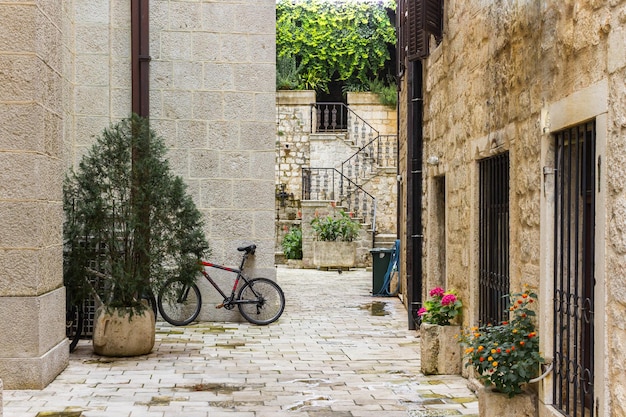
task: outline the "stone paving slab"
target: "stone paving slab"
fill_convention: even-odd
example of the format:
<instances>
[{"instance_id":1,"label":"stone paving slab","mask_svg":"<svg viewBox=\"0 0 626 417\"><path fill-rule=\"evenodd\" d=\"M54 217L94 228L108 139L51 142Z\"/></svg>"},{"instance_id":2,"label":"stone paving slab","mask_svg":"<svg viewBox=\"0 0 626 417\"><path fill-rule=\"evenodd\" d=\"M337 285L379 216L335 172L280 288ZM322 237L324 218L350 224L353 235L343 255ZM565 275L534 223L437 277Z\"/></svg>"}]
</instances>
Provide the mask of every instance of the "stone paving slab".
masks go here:
<instances>
[{"instance_id":1,"label":"stone paving slab","mask_svg":"<svg viewBox=\"0 0 626 417\"><path fill-rule=\"evenodd\" d=\"M277 279L286 294L287 304L285 312L279 321L269 326L256 326L246 323L203 322L184 327L173 327L163 322L157 322L157 339L154 351L146 356L130 358L106 358L93 354L89 340L81 341L76 351L71 354L69 366L44 390L4 391L4 417L72 416L77 417L267 417L271 416L336 417L365 417L478 416L478 401L460 376L425 376L420 373L419 340L416 331L406 330L406 311L398 298L371 297L372 271L354 270L345 272L289 269L278 267Z\"/></svg>"}]
</instances>

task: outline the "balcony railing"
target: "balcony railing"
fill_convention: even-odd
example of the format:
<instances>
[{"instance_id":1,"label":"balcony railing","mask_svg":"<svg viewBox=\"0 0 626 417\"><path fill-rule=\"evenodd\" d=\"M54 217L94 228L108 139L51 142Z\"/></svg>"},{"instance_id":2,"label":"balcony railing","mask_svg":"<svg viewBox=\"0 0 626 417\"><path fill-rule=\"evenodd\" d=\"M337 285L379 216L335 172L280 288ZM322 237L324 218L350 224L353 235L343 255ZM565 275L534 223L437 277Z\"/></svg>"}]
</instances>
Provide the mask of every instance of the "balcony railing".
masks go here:
<instances>
[{"instance_id":1,"label":"balcony railing","mask_svg":"<svg viewBox=\"0 0 626 417\"><path fill-rule=\"evenodd\" d=\"M356 146L363 147L375 138L379 136L379 132L353 111L345 103L331 103L319 102L311 105L312 133L323 133L346 132L350 141Z\"/></svg>"}]
</instances>

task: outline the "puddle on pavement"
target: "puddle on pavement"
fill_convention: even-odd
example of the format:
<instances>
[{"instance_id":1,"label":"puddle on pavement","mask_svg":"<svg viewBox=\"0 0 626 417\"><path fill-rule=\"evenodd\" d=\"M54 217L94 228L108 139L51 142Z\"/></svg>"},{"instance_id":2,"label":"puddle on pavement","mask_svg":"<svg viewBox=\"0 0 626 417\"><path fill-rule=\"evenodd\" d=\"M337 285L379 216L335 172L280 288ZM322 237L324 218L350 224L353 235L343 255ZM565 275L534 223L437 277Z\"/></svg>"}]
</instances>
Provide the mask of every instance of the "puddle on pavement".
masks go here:
<instances>
[{"instance_id":1,"label":"puddle on pavement","mask_svg":"<svg viewBox=\"0 0 626 417\"><path fill-rule=\"evenodd\" d=\"M233 349L238 347L242 347L246 346L246 342L226 342L224 343L215 343L214 347L229 349Z\"/></svg>"},{"instance_id":2,"label":"puddle on pavement","mask_svg":"<svg viewBox=\"0 0 626 417\"><path fill-rule=\"evenodd\" d=\"M370 310L371 315L374 316L383 316L391 314L386 309L387 302L375 301L366 304L362 306L361 305L361 309L368 310Z\"/></svg>"},{"instance_id":3,"label":"puddle on pavement","mask_svg":"<svg viewBox=\"0 0 626 417\"><path fill-rule=\"evenodd\" d=\"M221 383L203 383L201 384L197 384L190 387L191 390L196 391L207 391L212 392L216 394L231 394L234 392L243 390L245 386L229 385Z\"/></svg>"}]
</instances>

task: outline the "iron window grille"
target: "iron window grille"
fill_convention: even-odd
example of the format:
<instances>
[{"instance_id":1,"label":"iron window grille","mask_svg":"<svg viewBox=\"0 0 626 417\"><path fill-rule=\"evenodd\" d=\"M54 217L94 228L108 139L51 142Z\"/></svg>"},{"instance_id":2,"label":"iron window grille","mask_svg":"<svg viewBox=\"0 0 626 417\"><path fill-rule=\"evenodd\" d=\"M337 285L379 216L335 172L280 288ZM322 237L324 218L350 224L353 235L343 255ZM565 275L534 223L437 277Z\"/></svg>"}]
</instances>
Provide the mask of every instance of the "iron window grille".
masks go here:
<instances>
[{"instance_id":1,"label":"iron window grille","mask_svg":"<svg viewBox=\"0 0 626 417\"><path fill-rule=\"evenodd\" d=\"M490 324L498 324L505 320L505 310L507 312L509 288L510 286L509 267L509 154L506 152L493 157L487 158L479 162L480 185L480 200L479 204L480 220L479 245L480 249L479 260L479 291L480 297L479 320L482 325Z\"/></svg>"},{"instance_id":2,"label":"iron window grille","mask_svg":"<svg viewBox=\"0 0 626 417\"><path fill-rule=\"evenodd\" d=\"M554 286L554 373L553 395L555 407L565 415L575 417L594 416L594 400L594 290L595 180L595 121L590 121L555 134L556 168L555 195Z\"/></svg>"}]
</instances>

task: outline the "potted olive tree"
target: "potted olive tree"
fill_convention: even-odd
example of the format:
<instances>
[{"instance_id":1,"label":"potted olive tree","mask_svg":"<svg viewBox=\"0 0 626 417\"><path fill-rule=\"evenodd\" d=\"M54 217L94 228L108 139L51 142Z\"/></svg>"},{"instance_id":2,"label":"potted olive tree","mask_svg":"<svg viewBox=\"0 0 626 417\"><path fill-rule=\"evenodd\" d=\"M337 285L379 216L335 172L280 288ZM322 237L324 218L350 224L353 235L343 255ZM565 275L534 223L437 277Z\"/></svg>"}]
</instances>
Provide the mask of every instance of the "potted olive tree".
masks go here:
<instances>
[{"instance_id":1,"label":"potted olive tree","mask_svg":"<svg viewBox=\"0 0 626 417\"><path fill-rule=\"evenodd\" d=\"M356 244L355 240L359 235L361 225L342 209L323 217L315 216L311 223L315 238L313 247L314 251L314 265L318 267L330 267L345 268L354 267L356 260Z\"/></svg>"},{"instance_id":2,"label":"potted olive tree","mask_svg":"<svg viewBox=\"0 0 626 417\"><path fill-rule=\"evenodd\" d=\"M130 356L149 353L154 345L154 313L142 301L142 295L156 293L167 279L174 277L192 280L198 270L198 259L209 250L203 231L201 214L188 194L182 179L171 172L165 156L164 142L149 127L147 120L134 115L104 130L91 149L82 159L76 171L71 170L64 183L64 280L68 294L75 301L94 291L103 304L97 311L94 326L93 345L96 353L109 356Z\"/></svg>"}]
</instances>

